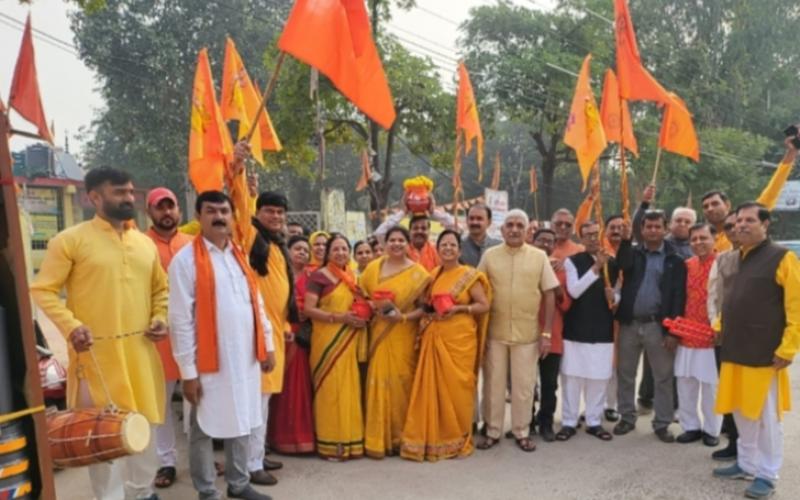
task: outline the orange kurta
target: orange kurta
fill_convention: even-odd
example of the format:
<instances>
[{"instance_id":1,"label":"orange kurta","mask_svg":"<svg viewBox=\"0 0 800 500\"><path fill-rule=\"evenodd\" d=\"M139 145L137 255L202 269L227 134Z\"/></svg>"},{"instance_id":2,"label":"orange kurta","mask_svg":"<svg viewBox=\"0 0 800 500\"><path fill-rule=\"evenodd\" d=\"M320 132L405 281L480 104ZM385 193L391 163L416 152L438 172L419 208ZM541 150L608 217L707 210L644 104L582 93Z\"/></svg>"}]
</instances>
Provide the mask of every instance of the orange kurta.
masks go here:
<instances>
[{"instance_id":1,"label":"orange kurta","mask_svg":"<svg viewBox=\"0 0 800 500\"><path fill-rule=\"evenodd\" d=\"M165 239L150 227L146 233L154 242L158 251L159 257L162 267L166 272L173 257L183 246L192 242L193 237L187 234L176 232L170 239ZM171 344L168 338L156 343L164 370L165 381L176 381L180 379L180 375L178 367L173 357Z\"/></svg>"}]
</instances>

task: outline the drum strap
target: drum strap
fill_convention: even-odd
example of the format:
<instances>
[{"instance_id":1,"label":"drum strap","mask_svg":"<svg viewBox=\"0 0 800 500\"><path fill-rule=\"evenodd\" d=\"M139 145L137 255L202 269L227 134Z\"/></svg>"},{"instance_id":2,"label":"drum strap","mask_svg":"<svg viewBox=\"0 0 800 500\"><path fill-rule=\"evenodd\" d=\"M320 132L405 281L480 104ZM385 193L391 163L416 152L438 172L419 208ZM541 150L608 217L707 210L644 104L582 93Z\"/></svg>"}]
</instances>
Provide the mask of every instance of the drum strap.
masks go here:
<instances>
[{"instance_id":1,"label":"drum strap","mask_svg":"<svg viewBox=\"0 0 800 500\"><path fill-rule=\"evenodd\" d=\"M94 351L89 347L88 351L90 355L95 369L101 382L104 393L110 406L117 407L114 403L107 385L103 374L97 361Z\"/></svg>"}]
</instances>

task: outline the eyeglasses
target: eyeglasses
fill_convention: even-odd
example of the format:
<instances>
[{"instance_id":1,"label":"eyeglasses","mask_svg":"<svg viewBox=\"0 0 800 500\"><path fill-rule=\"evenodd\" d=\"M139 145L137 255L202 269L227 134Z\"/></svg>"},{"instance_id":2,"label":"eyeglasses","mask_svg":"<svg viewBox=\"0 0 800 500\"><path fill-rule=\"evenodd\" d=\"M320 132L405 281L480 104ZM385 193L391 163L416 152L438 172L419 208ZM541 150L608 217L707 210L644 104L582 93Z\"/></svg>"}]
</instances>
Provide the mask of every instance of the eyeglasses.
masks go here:
<instances>
[{"instance_id":1,"label":"eyeglasses","mask_svg":"<svg viewBox=\"0 0 800 500\"><path fill-rule=\"evenodd\" d=\"M554 226L565 227L572 227L573 223L572 222L564 221L558 221L553 223Z\"/></svg>"}]
</instances>

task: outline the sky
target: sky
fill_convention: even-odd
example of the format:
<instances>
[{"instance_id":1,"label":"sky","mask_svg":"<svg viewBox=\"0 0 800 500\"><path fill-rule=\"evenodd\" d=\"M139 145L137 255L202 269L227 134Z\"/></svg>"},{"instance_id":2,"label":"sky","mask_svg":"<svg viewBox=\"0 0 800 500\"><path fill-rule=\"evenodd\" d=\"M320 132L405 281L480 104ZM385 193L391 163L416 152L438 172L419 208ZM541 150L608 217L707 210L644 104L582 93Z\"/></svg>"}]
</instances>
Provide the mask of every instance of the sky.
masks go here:
<instances>
[{"instance_id":1,"label":"sky","mask_svg":"<svg viewBox=\"0 0 800 500\"><path fill-rule=\"evenodd\" d=\"M33 0L32 6L19 4L18 0L0 0L0 97L6 103L26 17L31 12L34 31L34 42L40 89L47 119L55 124L55 143L63 148L68 136L70 152L80 155L83 144L79 136L81 129L88 128L96 111L105 105L101 96L97 91L97 76L80 60L74 47L74 39L69 26L68 12L74 8L63 0ZM431 56L436 65L441 67L443 83L452 90L452 75L446 75L446 69L451 67L454 74L458 57L456 46L458 35L458 25L466 19L471 8L482 5L493 4L495 0L417 0L417 7L407 12L397 11L388 27L413 54ZM535 8L550 8L556 0L511 0L515 3ZM13 127L28 131L36 130L12 111L11 122ZM18 150L36 141L15 136L11 142L12 150Z\"/></svg>"}]
</instances>

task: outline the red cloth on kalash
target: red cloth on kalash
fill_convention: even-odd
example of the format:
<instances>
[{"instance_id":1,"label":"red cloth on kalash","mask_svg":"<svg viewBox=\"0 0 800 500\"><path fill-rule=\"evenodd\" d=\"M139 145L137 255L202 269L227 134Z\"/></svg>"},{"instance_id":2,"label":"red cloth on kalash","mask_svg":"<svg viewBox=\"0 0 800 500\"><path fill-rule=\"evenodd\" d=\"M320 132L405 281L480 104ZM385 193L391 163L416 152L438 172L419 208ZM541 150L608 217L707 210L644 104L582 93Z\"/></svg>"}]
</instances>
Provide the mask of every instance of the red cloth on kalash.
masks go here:
<instances>
[{"instance_id":1,"label":"red cloth on kalash","mask_svg":"<svg viewBox=\"0 0 800 500\"><path fill-rule=\"evenodd\" d=\"M286 342L286 360L283 392L271 396L269 404L269 417L267 435L267 441L271 449L281 454L298 454L313 453L315 449L315 439L312 400L312 384L308 349L299 346L294 342ZM298 308L302 313L308 273L304 272L295 278L295 294ZM301 324L292 324L292 332L297 333Z\"/></svg>"}]
</instances>

